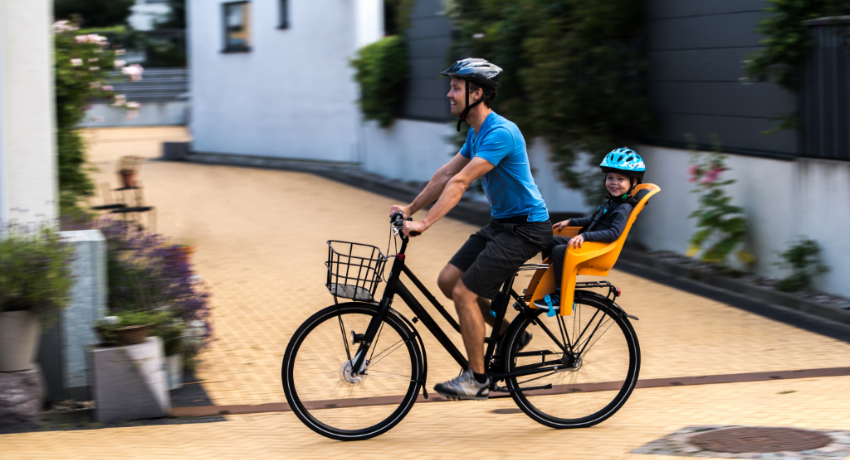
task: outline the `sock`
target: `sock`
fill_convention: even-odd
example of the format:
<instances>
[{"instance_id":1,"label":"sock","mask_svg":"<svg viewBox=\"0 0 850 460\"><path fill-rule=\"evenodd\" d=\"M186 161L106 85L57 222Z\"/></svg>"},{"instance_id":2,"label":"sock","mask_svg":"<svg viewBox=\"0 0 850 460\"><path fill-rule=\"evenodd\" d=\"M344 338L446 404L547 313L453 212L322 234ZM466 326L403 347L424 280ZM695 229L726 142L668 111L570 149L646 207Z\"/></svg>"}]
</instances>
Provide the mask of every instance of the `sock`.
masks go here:
<instances>
[{"instance_id":1,"label":"sock","mask_svg":"<svg viewBox=\"0 0 850 460\"><path fill-rule=\"evenodd\" d=\"M487 378L486 374L480 374L473 371L473 375L478 384L484 384L488 382L488 378Z\"/></svg>"}]
</instances>

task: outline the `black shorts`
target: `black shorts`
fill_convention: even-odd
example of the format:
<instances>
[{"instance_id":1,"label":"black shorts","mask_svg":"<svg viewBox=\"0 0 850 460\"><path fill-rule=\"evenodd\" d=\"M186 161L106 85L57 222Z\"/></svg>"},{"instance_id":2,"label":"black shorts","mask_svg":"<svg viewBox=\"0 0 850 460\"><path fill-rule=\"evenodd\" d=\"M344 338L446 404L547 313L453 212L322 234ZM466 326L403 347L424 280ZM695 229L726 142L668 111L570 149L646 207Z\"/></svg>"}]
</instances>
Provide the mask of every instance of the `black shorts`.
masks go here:
<instances>
[{"instance_id":1,"label":"black shorts","mask_svg":"<svg viewBox=\"0 0 850 460\"><path fill-rule=\"evenodd\" d=\"M505 280L512 276L521 265L533 257L547 246L553 235L552 227L550 221L516 224L501 223L492 219L489 224L471 236L451 259L449 263L464 272L461 279L466 287L479 296L492 300Z\"/></svg>"}]
</instances>

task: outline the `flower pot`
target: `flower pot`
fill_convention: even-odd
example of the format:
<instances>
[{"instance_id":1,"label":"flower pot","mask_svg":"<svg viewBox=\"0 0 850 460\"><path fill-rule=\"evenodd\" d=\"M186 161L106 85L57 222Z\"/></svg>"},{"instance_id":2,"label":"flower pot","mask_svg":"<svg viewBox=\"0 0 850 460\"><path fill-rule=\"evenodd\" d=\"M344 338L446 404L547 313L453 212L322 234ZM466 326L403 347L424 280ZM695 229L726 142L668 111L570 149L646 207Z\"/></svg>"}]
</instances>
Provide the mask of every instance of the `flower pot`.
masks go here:
<instances>
[{"instance_id":1,"label":"flower pot","mask_svg":"<svg viewBox=\"0 0 850 460\"><path fill-rule=\"evenodd\" d=\"M178 353L166 357L167 364L168 384L169 390L174 390L180 388L182 385L182 378L184 363L183 353Z\"/></svg>"},{"instance_id":2,"label":"flower pot","mask_svg":"<svg viewBox=\"0 0 850 460\"><path fill-rule=\"evenodd\" d=\"M36 356L39 333L38 317L29 310L0 313L0 372L13 372L31 370Z\"/></svg>"},{"instance_id":3,"label":"flower pot","mask_svg":"<svg viewBox=\"0 0 850 460\"><path fill-rule=\"evenodd\" d=\"M135 188L135 174L136 174L135 170L129 169L119 171L122 183L123 188Z\"/></svg>"},{"instance_id":4,"label":"flower pot","mask_svg":"<svg viewBox=\"0 0 850 460\"><path fill-rule=\"evenodd\" d=\"M95 328L104 343L113 342L115 346L126 346L140 344L145 341L153 325L148 323L147 325L130 326L114 329L109 329L101 327Z\"/></svg>"}]
</instances>

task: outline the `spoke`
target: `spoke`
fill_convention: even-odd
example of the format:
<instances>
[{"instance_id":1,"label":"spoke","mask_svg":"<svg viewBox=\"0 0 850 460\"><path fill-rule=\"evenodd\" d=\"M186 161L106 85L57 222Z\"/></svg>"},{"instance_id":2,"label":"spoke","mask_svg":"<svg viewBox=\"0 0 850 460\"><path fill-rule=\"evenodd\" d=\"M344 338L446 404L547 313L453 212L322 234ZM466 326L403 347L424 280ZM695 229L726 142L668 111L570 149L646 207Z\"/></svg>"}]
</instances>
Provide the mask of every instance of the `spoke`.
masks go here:
<instances>
[{"instance_id":1,"label":"spoke","mask_svg":"<svg viewBox=\"0 0 850 460\"><path fill-rule=\"evenodd\" d=\"M607 323L609 318L612 322L614 320L603 313L602 317L598 321L594 329L586 339L583 343L581 350L578 353L582 355L590 342L593 338L596 333L604 323ZM607 327L610 328L610 325ZM604 330L607 331L607 328Z\"/></svg>"},{"instance_id":2,"label":"spoke","mask_svg":"<svg viewBox=\"0 0 850 460\"><path fill-rule=\"evenodd\" d=\"M559 329L561 333L562 339L569 349L570 348L572 351L572 345L569 339L569 337L567 333L566 335L565 327L563 323L563 317L559 315L557 315L558 317L558 321Z\"/></svg>"},{"instance_id":3,"label":"spoke","mask_svg":"<svg viewBox=\"0 0 850 460\"><path fill-rule=\"evenodd\" d=\"M600 310L596 309L593 315L589 321L587 326L585 326L583 330L581 332L576 339L576 343L581 343L581 339L583 338L585 333L590 326L592 324L593 324L596 317L599 314Z\"/></svg>"},{"instance_id":4,"label":"spoke","mask_svg":"<svg viewBox=\"0 0 850 460\"><path fill-rule=\"evenodd\" d=\"M579 356L583 356L586 352L589 352L592 348L598 341L601 336L605 334L610 327L615 323L611 322L606 328L597 338L590 346L586 346L579 354Z\"/></svg>"},{"instance_id":5,"label":"spoke","mask_svg":"<svg viewBox=\"0 0 850 460\"><path fill-rule=\"evenodd\" d=\"M379 363L390 354L399 348L404 344L407 343L403 340L401 340L390 346L395 348L391 350L388 349L383 351L377 356L379 356L385 352L386 352L386 355L382 356L376 361L372 363L370 363L370 367L375 366ZM388 352L386 351L389 350Z\"/></svg>"},{"instance_id":6,"label":"spoke","mask_svg":"<svg viewBox=\"0 0 850 460\"><path fill-rule=\"evenodd\" d=\"M345 330L344 324L342 320L342 316L341 314L337 316L342 336L343 342L345 346L346 354L347 357L349 362L351 361L351 357L349 347Z\"/></svg>"},{"instance_id":7,"label":"spoke","mask_svg":"<svg viewBox=\"0 0 850 460\"><path fill-rule=\"evenodd\" d=\"M377 371L369 369L365 375L373 377L377 377L393 379L407 381L414 381L401 374L394 373L382 371ZM374 375L375 371L379 374L388 374L386 375ZM398 377L391 377L393 376L400 376Z\"/></svg>"},{"instance_id":8,"label":"spoke","mask_svg":"<svg viewBox=\"0 0 850 460\"><path fill-rule=\"evenodd\" d=\"M369 346L372 347L372 355L370 355L369 360L370 361L373 359L376 348L375 346L378 342L383 328L384 322L382 321L378 332L373 343Z\"/></svg>"},{"instance_id":9,"label":"spoke","mask_svg":"<svg viewBox=\"0 0 850 460\"><path fill-rule=\"evenodd\" d=\"M555 371L553 371L546 374L542 375L541 376L526 380L521 382L517 382L517 385L519 385L536 380L555 374Z\"/></svg>"}]
</instances>

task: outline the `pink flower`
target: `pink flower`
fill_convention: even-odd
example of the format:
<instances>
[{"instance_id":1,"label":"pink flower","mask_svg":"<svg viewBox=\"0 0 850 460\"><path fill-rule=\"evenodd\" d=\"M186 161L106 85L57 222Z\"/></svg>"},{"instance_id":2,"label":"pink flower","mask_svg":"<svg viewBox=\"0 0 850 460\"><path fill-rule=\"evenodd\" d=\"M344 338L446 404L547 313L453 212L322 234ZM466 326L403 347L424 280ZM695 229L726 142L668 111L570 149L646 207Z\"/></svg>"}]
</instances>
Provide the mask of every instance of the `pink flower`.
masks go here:
<instances>
[{"instance_id":1,"label":"pink flower","mask_svg":"<svg viewBox=\"0 0 850 460\"><path fill-rule=\"evenodd\" d=\"M122 56L126 54L126 51L123 49L116 49L115 51L115 55L118 56Z\"/></svg>"},{"instance_id":2,"label":"pink flower","mask_svg":"<svg viewBox=\"0 0 850 460\"><path fill-rule=\"evenodd\" d=\"M132 81L139 81L142 79L141 76L144 72L144 68L138 64L133 64L123 68L122 73L129 76Z\"/></svg>"},{"instance_id":3,"label":"pink flower","mask_svg":"<svg viewBox=\"0 0 850 460\"><path fill-rule=\"evenodd\" d=\"M114 89L113 86L109 85L103 85L101 89L105 91L112 91Z\"/></svg>"},{"instance_id":4,"label":"pink flower","mask_svg":"<svg viewBox=\"0 0 850 460\"><path fill-rule=\"evenodd\" d=\"M95 81L90 83L90 88L94 89L102 87L101 86L101 82Z\"/></svg>"},{"instance_id":5,"label":"pink flower","mask_svg":"<svg viewBox=\"0 0 850 460\"><path fill-rule=\"evenodd\" d=\"M90 66L89 71L99 71L100 69L100 67L96 66L92 67L91 68Z\"/></svg>"},{"instance_id":6,"label":"pink flower","mask_svg":"<svg viewBox=\"0 0 850 460\"><path fill-rule=\"evenodd\" d=\"M117 94L119 95L115 95L115 99L112 105L115 106L122 106L126 104L126 96L122 94Z\"/></svg>"},{"instance_id":7,"label":"pink flower","mask_svg":"<svg viewBox=\"0 0 850 460\"><path fill-rule=\"evenodd\" d=\"M76 43L87 43L88 41L88 36L86 35L79 35L75 37Z\"/></svg>"},{"instance_id":8,"label":"pink flower","mask_svg":"<svg viewBox=\"0 0 850 460\"><path fill-rule=\"evenodd\" d=\"M138 102L132 101L133 102L128 102L125 104L126 108L133 110L136 110L140 108L141 106L142 105Z\"/></svg>"},{"instance_id":9,"label":"pink flower","mask_svg":"<svg viewBox=\"0 0 850 460\"><path fill-rule=\"evenodd\" d=\"M53 25L54 33L62 33L77 30L78 28L67 20L56 21Z\"/></svg>"},{"instance_id":10,"label":"pink flower","mask_svg":"<svg viewBox=\"0 0 850 460\"><path fill-rule=\"evenodd\" d=\"M115 69L120 69L126 66L126 61L122 60L116 60L115 59L114 64Z\"/></svg>"},{"instance_id":11,"label":"pink flower","mask_svg":"<svg viewBox=\"0 0 850 460\"><path fill-rule=\"evenodd\" d=\"M82 59L76 58L70 60L72 66L79 66L83 64L83 63Z\"/></svg>"},{"instance_id":12,"label":"pink flower","mask_svg":"<svg viewBox=\"0 0 850 460\"><path fill-rule=\"evenodd\" d=\"M90 58L86 61L90 63L94 62L98 62L99 60L99 58Z\"/></svg>"}]
</instances>

